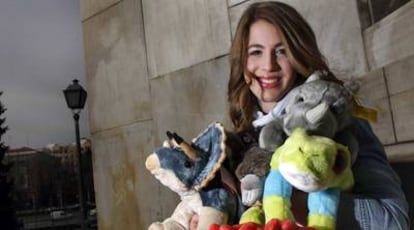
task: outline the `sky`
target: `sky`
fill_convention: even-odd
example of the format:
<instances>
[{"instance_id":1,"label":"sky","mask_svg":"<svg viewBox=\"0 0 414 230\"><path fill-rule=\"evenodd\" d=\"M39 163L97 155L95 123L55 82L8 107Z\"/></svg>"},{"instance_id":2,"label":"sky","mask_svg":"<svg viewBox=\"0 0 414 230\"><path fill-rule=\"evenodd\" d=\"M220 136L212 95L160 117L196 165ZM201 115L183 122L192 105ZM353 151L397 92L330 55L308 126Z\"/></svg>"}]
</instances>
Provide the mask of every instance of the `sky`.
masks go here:
<instances>
[{"instance_id":1,"label":"sky","mask_svg":"<svg viewBox=\"0 0 414 230\"><path fill-rule=\"evenodd\" d=\"M35 148L40 148L52 143L68 144L75 141L75 128L71 110L67 107L62 91L76 78L86 90L82 28L79 6L79 0L0 0L0 90L4 92L0 99L7 110L1 117L6 118L5 124L9 129L2 139L8 147L15 148L25 146ZM85 108L80 115L80 129L81 137L89 137L89 132L87 118L87 102Z\"/></svg>"}]
</instances>

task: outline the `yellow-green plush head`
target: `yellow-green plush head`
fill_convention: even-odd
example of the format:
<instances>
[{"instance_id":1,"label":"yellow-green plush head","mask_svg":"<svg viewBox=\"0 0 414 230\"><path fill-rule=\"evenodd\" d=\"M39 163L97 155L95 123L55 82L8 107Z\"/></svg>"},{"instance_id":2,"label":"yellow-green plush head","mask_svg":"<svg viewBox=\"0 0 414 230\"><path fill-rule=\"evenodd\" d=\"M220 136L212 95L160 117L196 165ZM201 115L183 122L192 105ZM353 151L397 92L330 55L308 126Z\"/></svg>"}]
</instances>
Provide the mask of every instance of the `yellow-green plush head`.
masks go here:
<instances>
[{"instance_id":1,"label":"yellow-green plush head","mask_svg":"<svg viewBox=\"0 0 414 230\"><path fill-rule=\"evenodd\" d=\"M298 189L307 192L311 192L329 188L338 188L342 190L346 190L353 186L354 181L351 169L351 155L347 147L337 143L331 139L325 137L308 135L305 130L301 128L297 128L293 132L290 137L286 139L285 143L277 149L273 155L271 163L271 167L278 170L288 182Z\"/></svg>"}]
</instances>

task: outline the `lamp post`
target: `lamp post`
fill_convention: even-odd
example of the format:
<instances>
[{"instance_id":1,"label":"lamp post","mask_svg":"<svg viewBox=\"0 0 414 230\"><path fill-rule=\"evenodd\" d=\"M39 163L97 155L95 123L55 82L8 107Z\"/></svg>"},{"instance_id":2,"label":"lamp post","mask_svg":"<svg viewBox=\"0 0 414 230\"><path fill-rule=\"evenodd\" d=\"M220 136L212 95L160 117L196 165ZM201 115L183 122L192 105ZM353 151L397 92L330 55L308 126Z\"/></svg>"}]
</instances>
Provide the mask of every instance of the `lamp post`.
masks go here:
<instances>
[{"instance_id":1,"label":"lamp post","mask_svg":"<svg viewBox=\"0 0 414 230\"><path fill-rule=\"evenodd\" d=\"M84 194L84 183L82 169L82 163L80 142L79 127L79 115L85 104L87 96L87 92L83 88L78 82L79 82L76 78L72 84L65 89L63 91L67 105L71 109L73 113L73 117L75 122L76 138L77 153L78 161L78 181L79 199L81 215L81 228L82 230L86 229L86 214Z\"/></svg>"}]
</instances>

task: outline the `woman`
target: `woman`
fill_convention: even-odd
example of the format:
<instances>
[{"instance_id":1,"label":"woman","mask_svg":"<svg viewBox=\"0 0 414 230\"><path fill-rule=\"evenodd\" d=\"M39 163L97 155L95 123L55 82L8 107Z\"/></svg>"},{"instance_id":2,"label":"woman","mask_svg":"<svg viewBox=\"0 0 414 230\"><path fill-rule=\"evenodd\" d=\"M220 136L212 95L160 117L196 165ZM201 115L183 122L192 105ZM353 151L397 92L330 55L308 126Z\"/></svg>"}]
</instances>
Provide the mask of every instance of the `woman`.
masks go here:
<instances>
[{"instance_id":1,"label":"woman","mask_svg":"<svg viewBox=\"0 0 414 230\"><path fill-rule=\"evenodd\" d=\"M263 2L250 5L243 14L239 22L231 49L231 70L228 88L229 114L235 130L243 136L242 140L256 139L257 133L252 127L252 123L258 110L267 114L296 84L300 84L312 73L318 69L326 72L326 80L340 82L330 70L321 54L317 45L315 36L309 25L295 9L283 3L277 2ZM353 122L354 135L358 138L360 152L353 166L355 181L354 189L350 192L342 194L337 221L337 229L408 229L408 206L400 186L400 181L389 165L382 145L372 131L368 123L355 118ZM296 191L292 200L292 207L298 222L306 225L303 210L306 210L306 199L302 193Z\"/></svg>"}]
</instances>

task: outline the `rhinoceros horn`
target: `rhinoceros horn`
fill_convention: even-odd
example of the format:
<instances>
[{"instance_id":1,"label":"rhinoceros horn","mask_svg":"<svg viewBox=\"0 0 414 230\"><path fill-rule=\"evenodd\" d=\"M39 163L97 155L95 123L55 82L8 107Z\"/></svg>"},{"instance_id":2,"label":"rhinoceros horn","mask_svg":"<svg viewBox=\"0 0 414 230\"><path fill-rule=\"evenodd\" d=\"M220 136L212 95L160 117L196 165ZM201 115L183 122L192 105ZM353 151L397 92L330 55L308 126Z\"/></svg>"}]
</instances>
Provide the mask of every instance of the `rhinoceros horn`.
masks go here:
<instances>
[{"instance_id":1,"label":"rhinoceros horn","mask_svg":"<svg viewBox=\"0 0 414 230\"><path fill-rule=\"evenodd\" d=\"M329 108L328 104L326 102L322 102L322 103L318 105L310 110L306 112L305 116L307 121L312 124L314 124L321 120L326 113Z\"/></svg>"}]
</instances>

